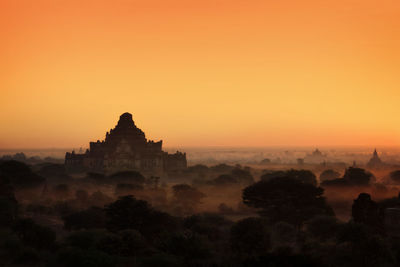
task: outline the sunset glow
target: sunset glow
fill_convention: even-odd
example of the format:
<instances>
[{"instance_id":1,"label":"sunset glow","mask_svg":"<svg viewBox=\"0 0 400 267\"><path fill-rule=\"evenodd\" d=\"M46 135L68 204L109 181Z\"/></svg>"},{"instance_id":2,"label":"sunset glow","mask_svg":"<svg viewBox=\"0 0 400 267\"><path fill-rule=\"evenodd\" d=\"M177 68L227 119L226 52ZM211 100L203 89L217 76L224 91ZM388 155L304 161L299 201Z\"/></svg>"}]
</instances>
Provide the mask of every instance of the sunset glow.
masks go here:
<instances>
[{"instance_id":1,"label":"sunset glow","mask_svg":"<svg viewBox=\"0 0 400 267\"><path fill-rule=\"evenodd\" d=\"M0 148L78 147L87 145L90 140L104 139L104 132L115 126L120 114L130 111L137 126L145 131L149 139L163 139L165 146L269 146L273 145L314 146L343 145L400 146L399 99L400 95L400 2L395 0L289 1L236 1L232 0L176 1L163 0L129 1L125 0L107 1L38 0L34 1L1 0L0 5L0 126Z\"/></svg>"}]
</instances>

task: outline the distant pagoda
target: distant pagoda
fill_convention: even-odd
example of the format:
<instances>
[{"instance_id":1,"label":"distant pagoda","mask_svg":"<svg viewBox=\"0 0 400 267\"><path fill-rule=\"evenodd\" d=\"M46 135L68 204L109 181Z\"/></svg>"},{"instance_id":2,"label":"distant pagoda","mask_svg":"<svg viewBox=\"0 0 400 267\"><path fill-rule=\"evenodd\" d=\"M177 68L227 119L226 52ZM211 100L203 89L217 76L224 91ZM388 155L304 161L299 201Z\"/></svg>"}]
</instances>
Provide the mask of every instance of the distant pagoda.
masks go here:
<instances>
[{"instance_id":1,"label":"distant pagoda","mask_svg":"<svg viewBox=\"0 0 400 267\"><path fill-rule=\"evenodd\" d=\"M372 157L367 164L367 167L370 168L378 168L383 166L384 164L380 158L376 149L375 149L373 153Z\"/></svg>"},{"instance_id":2,"label":"distant pagoda","mask_svg":"<svg viewBox=\"0 0 400 267\"><path fill-rule=\"evenodd\" d=\"M322 163L326 161L326 155L321 152L317 147L311 154L307 154L304 159L305 162L314 164L318 164Z\"/></svg>"},{"instance_id":3,"label":"distant pagoda","mask_svg":"<svg viewBox=\"0 0 400 267\"><path fill-rule=\"evenodd\" d=\"M165 172L185 169L187 166L186 153L177 152L174 154L170 154L162 150L162 141L155 142L151 140L147 140L144 133L141 129L137 128L130 113L125 113L120 116L118 123L115 128L106 133L105 140L94 142L90 142L90 148L84 153L77 154L73 150L71 153L67 152L65 158L65 165L67 170L77 172L81 171L105 173L112 173L122 171L138 171L145 175L161 175Z\"/></svg>"}]
</instances>

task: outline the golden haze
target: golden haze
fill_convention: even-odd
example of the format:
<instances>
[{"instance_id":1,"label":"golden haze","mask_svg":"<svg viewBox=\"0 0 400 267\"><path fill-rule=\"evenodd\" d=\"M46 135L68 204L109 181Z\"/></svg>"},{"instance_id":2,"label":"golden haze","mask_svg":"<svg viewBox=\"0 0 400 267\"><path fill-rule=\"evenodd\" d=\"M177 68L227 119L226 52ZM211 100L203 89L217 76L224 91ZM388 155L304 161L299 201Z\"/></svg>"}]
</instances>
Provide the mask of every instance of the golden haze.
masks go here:
<instances>
[{"instance_id":1,"label":"golden haze","mask_svg":"<svg viewBox=\"0 0 400 267\"><path fill-rule=\"evenodd\" d=\"M0 5L0 28L1 32L0 53L0 148L72 147L86 145L89 140L102 139L105 132L116 124L119 115L127 111L133 113L136 124L145 131L150 139L164 139L167 146L201 146L206 145L245 146L292 145L399 145L400 129L399 117L400 81L400 2L396 0L369 0L241 1L226 0L182 1L153 0L141 1L99 1L44 0L29 1L1 0Z\"/></svg>"}]
</instances>

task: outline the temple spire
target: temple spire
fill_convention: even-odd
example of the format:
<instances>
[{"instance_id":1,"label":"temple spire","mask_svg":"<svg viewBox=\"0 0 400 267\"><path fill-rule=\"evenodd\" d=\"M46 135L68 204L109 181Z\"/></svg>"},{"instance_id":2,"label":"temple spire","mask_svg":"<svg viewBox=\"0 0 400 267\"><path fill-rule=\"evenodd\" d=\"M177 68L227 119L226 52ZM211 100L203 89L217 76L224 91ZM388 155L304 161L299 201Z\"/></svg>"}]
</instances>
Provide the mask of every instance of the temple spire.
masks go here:
<instances>
[{"instance_id":1,"label":"temple spire","mask_svg":"<svg viewBox=\"0 0 400 267\"><path fill-rule=\"evenodd\" d=\"M367 167L370 168L376 168L381 167L383 163L379 156L376 147L373 153L372 157L367 164Z\"/></svg>"}]
</instances>

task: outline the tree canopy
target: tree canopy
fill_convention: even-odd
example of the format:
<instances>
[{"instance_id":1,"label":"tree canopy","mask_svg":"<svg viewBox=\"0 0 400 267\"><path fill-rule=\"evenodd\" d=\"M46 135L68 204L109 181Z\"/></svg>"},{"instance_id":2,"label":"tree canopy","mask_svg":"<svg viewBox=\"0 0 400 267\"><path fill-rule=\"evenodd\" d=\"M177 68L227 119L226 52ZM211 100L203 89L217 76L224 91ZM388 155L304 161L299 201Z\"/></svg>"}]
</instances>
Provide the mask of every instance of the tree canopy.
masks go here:
<instances>
[{"instance_id":1,"label":"tree canopy","mask_svg":"<svg viewBox=\"0 0 400 267\"><path fill-rule=\"evenodd\" d=\"M268 223L262 218L258 218L250 217L239 221L232 226L230 236L230 242L232 250L236 253L243 255L250 256L261 255L267 252L271 245L270 235L270 231L268 227Z\"/></svg>"},{"instance_id":2,"label":"tree canopy","mask_svg":"<svg viewBox=\"0 0 400 267\"><path fill-rule=\"evenodd\" d=\"M41 185L45 182L45 178L44 178L33 172L29 166L24 163L12 160L11 161L7 161L0 163L0 175L2 176L10 182L10 184L16 188L22 188L33 187Z\"/></svg>"},{"instance_id":3,"label":"tree canopy","mask_svg":"<svg viewBox=\"0 0 400 267\"><path fill-rule=\"evenodd\" d=\"M110 204L105 207L106 219L106 228L114 232L123 230L132 229L136 230L146 236L151 235L156 235L162 231L175 228L177 223L175 218L166 213L154 209L145 201L136 199L132 196L123 196L116 201Z\"/></svg>"},{"instance_id":4,"label":"tree canopy","mask_svg":"<svg viewBox=\"0 0 400 267\"><path fill-rule=\"evenodd\" d=\"M265 173L261 176L261 180L266 181L275 178L277 178L282 177L280 178L287 177L299 180L303 182L308 183L315 185L317 185L317 182L316 177L314 173L308 170L300 170L290 169L292 170L280 171L269 171Z\"/></svg>"},{"instance_id":5,"label":"tree canopy","mask_svg":"<svg viewBox=\"0 0 400 267\"><path fill-rule=\"evenodd\" d=\"M201 201L206 195L200 191L196 188L186 184L177 184L172 187L173 193L173 202L176 207L180 212L184 214L188 214L193 213L196 208L200 203L201 205Z\"/></svg>"},{"instance_id":6,"label":"tree canopy","mask_svg":"<svg viewBox=\"0 0 400 267\"><path fill-rule=\"evenodd\" d=\"M270 178L270 180L258 182L244 189L242 197L245 204L252 207L258 208L261 215L267 217L272 221L283 221L300 226L305 221L317 215L333 215L333 211L327 204L323 195L323 189L312 184L300 181L301 180L291 177Z\"/></svg>"},{"instance_id":7,"label":"tree canopy","mask_svg":"<svg viewBox=\"0 0 400 267\"><path fill-rule=\"evenodd\" d=\"M351 167L349 167L342 178L330 180L326 180L321 183L321 185L326 186L365 186L369 185L371 181L375 178L372 173L369 172L361 168Z\"/></svg>"}]
</instances>

